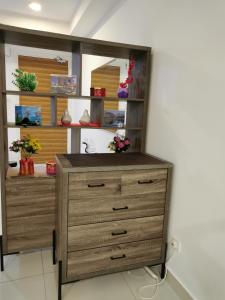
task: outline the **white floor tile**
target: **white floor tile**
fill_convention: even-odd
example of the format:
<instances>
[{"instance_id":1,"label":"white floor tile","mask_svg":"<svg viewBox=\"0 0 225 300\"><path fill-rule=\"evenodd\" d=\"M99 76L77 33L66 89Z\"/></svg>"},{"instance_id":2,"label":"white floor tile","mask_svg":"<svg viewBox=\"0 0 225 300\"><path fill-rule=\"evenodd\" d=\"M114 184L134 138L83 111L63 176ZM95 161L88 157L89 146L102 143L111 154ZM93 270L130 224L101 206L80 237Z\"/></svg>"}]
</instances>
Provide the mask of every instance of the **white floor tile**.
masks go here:
<instances>
[{"instance_id":1,"label":"white floor tile","mask_svg":"<svg viewBox=\"0 0 225 300\"><path fill-rule=\"evenodd\" d=\"M44 280L43 275L38 275L40 276L35 276L14 281L2 283L0 285L0 300L45 300L45 293Z\"/></svg>"},{"instance_id":2,"label":"white floor tile","mask_svg":"<svg viewBox=\"0 0 225 300\"><path fill-rule=\"evenodd\" d=\"M63 285L63 300L117 300L135 300L132 294L121 274L117 273L104 276L97 277L90 279L84 280L71 284ZM57 273L50 273L48 274L44 274L46 290L46 300L53 300L57 299Z\"/></svg>"},{"instance_id":3,"label":"white floor tile","mask_svg":"<svg viewBox=\"0 0 225 300\"><path fill-rule=\"evenodd\" d=\"M4 282L23 278L35 275L39 275L43 273L43 268L42 264L41 251L36 252L27 253L11 255L4 256L5 267L5 271L4 272L0 272L0 282Z\"/></svg>"},{"instance_id":4,"label":"white floor tile","mask_svg":"<svg viewBox=\"0 0 225 300\"><path fill-rule=\"evenodd\" d=\"M123 272L122 274L124 278L132 292L136 300L151 299L152 296L155 295L153 298L155 300L181 300L166 282L165 282L158 286L158 288L156 294L155 293L156 290L156 287L148 287L140 291L140 287L145 286L143 285L153 284L156 282L155 279L151 278L144 270L145 269L137 269L127 272Z\"/></svg>"},{"instance_id":5,"label":"white floor tile","mask_svg":"<svg viewBox=\"0 0 225 300\"><path fill-rule=\"evenodd\" d=\"M42 259L43 263L44 273L48 273L55 272L57 267L55 266L57 265L53 265L52 260L52 253L51 249L42 249Z\"/></svg>"}]
</instances>

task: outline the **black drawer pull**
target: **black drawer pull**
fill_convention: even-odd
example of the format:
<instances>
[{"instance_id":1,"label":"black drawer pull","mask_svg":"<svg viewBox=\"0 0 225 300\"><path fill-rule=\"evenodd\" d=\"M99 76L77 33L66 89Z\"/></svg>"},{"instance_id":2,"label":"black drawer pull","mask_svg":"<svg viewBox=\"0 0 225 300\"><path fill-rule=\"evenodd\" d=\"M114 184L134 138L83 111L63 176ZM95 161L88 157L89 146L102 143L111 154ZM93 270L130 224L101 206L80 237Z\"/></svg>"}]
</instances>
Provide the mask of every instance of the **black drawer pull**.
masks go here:
<instances>
[{"instance_id":1,"label":"black drawer pull","mask_svg":"<svg viewBox=\"0 0 225 300\"><path fill-rule=\"evenodd\" d=\"M124 210L128 209L128 206L123 206L125 207L116 208L112 208L114 212L115 211Z\"/></svg>"},{"instance_id":2,"label":"black drawer pull","mask_svg":"<svg viewBox=\"0 0 225 300\"><path fill-rule=\"evenodd\" d=\"M143 181L139 180L138 183L139 184L149 184L153 183L153 180L149 180Z\"/></svg>"},{"instance_id":3,"label":"black drawer pull","mask_svg":"<svg viewBox=\"0 0 225 300\"><path fill-rule=\"evenodd\" d=\"M88 187L92 188L93 187L103 187L106 185L103 183L101 184L95 184L91 185L93 184L88 184Z\"/></svg>"},{"instance_id":4,"label":"black drawer pull","mask_svg":"<svg viewBox=\"0 0 225 300\"><path fill-rule=\"evenodd\" d=\"M113 260L119 259L126 258L126 255L124 254L121 256L112 256L110 257L112 261Z\"/></svg>"},{"instance_id":5,"label":"black drawer pull","mask_svg":"<svg viewBox=\"0 0 225 300\"><path fill-rule=\"evenodd\" d=\"M119 235L127 234L127 230L123 230L125 231L112 232L112 236Z\"/></svg>"}]
</instances>

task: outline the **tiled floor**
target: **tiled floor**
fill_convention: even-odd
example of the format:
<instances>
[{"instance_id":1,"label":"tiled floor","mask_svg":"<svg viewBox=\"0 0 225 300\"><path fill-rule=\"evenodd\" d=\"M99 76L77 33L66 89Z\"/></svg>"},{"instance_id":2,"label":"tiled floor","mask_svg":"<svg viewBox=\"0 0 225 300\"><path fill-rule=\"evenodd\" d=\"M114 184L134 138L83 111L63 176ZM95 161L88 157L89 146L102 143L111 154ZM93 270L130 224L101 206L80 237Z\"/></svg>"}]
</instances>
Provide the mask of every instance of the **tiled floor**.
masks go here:
<instances>
[{"instance_id":1,"label":"tiled floor","mask_svg":"<svg viewBox=\"0 0 225 300\"><path fill-rule=\"evenodd\" d=\"M55 268L52 264L51 250L41 250L43 251L7 256L4 258L5 262L5 271L0 274L0 300L57 300L57 272ZM140 287L149 283L154 283L154 280L147 275L143 269L140 269L129 272L125 272L103 276L77 282L72 284L63 285L63 300L143 300L151 299L155 288L150 287L144 290L141 297L138 291ZM170 287L166 282L159 287L154 300L181 300Z\"/></svg>"}]
</instances>

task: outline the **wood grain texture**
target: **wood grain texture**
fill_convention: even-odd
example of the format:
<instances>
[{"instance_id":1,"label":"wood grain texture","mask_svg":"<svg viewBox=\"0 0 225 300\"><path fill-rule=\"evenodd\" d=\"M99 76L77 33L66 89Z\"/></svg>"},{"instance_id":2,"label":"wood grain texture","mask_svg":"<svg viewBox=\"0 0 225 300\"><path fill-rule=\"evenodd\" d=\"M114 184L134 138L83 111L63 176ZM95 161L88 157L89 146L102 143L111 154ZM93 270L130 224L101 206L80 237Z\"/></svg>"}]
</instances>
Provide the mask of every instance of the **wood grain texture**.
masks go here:
<instances>
[{"instance_id":1,"label":"wood grain texture","mask_svg":"<svg viewBox=\"0 0 225 300\"><path fill-rule=\"evenodd\" d=\"M124 195L145 194L160 192L166 192L167 173L167 169L159 169L155 170L150 170L142 171L137 173L129 174L125 173L121 178L121 194Z\"/></svg>"},{"instance_id":2,"label":"wood grain texture","mask_svg":"<svg viewBox=\"0 0 225 300\"><path fill-rule=\"evenodd\" d=\"M101 274L109 273L115 271L122 271L127 267L130 269L140 266L148 265L155 261L160 259L161 255L161 247L162 239L155 239L153 240L148 240L139 242L135 242L126 244L120 244L107 247L98 248L87 250L72 252L68 253L68 269L67 273L68 279L80 279L95 276Z\"/></svg>"},{"instance_id":3,"label":"wood grain texture","mask_svg":"<svg viewBox=\"0 0 225 300\"><path fill-rule=\"evenodd\" d=\"M104 173L100 172L96 173L70 174L69 177L69 197L72 198L75 196L79 196L80 198L92 196L97 196L115 194L119 194L120 192L120 178L116 172L108 172Z\"/></svg>"},{"instance_id":4,"label":"wood grain texture","mask_svg":"<svg viewBox=\"0 0 225 300\"><path fill-rule=\"evenodd\" d=\"M153 193L149 194L130 196L119 196L110 195L94 197L91 195L88 197L81 198L77 195L74 196L72 200L69 201L68 212L68 224L69 226L93 223L97 223L111 221L136 218L140 217L161 215L164 214L165 197L165 193Z\"/></svg>"},{"instance_id":5,"label":"wood grain texture","mask_svg":"<svg viewBox=\"0 0 225 300\"><path fill-rule=\"evenodd\" d=\"M8 252L13 252L38 248L47 247L51 245L52 231L55 226L55 214L47 214L43 215L40 215L24 217L13 218L7 219L7 244Z\"/></svg>"},{"instance_id":6,"label":"wood grain texture","mask_svg":"<svg viewBox=\"0 0 225 300\"><path fill-rule=\"evenodd\" d=\"M130 242L134 241L145 240L162 236L163 226L163 216L156 216L152 217L149 217L132 219L109 222L93 224L74 226L68 228L68 252L79 250L93 248L122 243Z\"/></svg>"},{"instance_id":7,"label":"wood grain texture","mask_svg":"<svg viewBox=\"0 0 225 300\"><path fill-rule=\"evenodd\" d=\"M43 177L18 177L7 178L6 183L6 215L7 237L7 248L8 252L19 251L44 247L51 245L52 231L55 226L55 178Z\"/></svg>"}]
</instances>

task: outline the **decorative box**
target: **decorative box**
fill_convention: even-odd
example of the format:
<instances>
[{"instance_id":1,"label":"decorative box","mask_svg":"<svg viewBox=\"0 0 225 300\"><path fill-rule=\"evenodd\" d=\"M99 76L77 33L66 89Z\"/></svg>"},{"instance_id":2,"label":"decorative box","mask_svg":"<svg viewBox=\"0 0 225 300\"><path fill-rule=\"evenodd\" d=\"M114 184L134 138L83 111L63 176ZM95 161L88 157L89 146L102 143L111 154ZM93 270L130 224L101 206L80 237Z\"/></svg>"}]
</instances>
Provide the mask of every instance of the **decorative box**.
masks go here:
<instances>
[{"instance_id":1,"label":"decorative box","mask_svg":"<svg viewBox=\"0 0 225 300\"><path fill-rule=\"evenodd\" d=\"M40 107L32 106L15 106L15 121L16 125L23 125L36 126L40 126L42 123L41 109Z\"/></svg>"},{"instance_id":2,"label":"decorative box","mask_svg":"<svg viewBox=\"0 0 225 300\"><path fill-rule=\"evenodd\" d=\"M56 162L54 161L48 161L46 164L46 171L47 175L56 175Z\"/></svg>"},{"instance_id":3,"label":"decorative box","mask_svg":"<svg viewBox=\"0 0 225 300\"><path fill-rule=\"evenodd\" d=\"M105 97L106 95L106 89L104 88L96 87L98 88L91 87L90 90L90 96L99 97Z\"/></svg>"},{"instance_id":4,"label":"decorative box","mask_svg":"<svg viewBox=\"0 0 225 300\"><path fill-rule=\"evenodd\" d=\"M104 113L104 126L109 127L117 127L119 128L124 126L125 112L126 111L118 110L105 110Z\"/></svg>"},{"instance_id":5,"label":"decorative box","mask_svg":"<svg viewBox=\"0 0 225 300\"><path fill-rule=\"evenodd\" d=\"M51 91L55 93L62 93L76 95L77 91L77 76L75 75L58 75L52 74L50 75L51 79Z\"/></svg>"}]
</instances>

